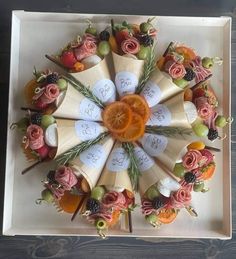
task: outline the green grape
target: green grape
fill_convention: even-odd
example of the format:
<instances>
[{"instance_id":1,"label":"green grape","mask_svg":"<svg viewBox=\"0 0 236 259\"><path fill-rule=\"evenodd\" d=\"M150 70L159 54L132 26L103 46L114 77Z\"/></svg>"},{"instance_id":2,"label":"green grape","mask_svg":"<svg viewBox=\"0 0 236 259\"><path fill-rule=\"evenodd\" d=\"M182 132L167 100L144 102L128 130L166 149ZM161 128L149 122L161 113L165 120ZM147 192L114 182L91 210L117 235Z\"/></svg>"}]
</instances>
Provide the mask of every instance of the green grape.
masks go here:
<instances>
[{"instance_id":1,"label":"green grape","mask_svg":"<svg viewBox=\"0 0 236 259\"><path fill-rule=\"evenodd\" d=\"M98 187L94 187L91 192L91 198L98 200L98 201L102 199L105 193L105 191L104 187L100 186L96 186Z\"/></svg>"},{"instance_id":2,"label":"green grape","mask_svg":"<svg viewBox=\"0 0 236 259\"><path fill-rule=\"evenodd\" d=\"M110 46L108 42L106 41L101 41L98 46L98 51L100 55L105 56L109 54L110 50Z\"/></svg>"},{"instance_id":3,"label":"green grape","mask_svg":"<svg viewBox=\"0 0 236 259\"><path fill-rule=\"evenodd\" d=\"M97 31L96 28L89 26L85 31L85 33L87 33L91 34L95 36L97 35Z\"/></svg>"},{"instance_id":4,"label":"green grape","mask_svg":"<svg viewBox=\"0 0 236 259\"><path fill-rule=\"evenodd\" d=\"M227 123L227 119L223 116L222 115L218 115L215 122L216 126L221 128L225 127Z\"/></svg>"},{"instance_id":5,"label":"green grape","mask_svg":"<svg viewBox=\"0 0 236 259\"><path fill-rule=\"evenodd\" d=\"M140 24L140 28L141 32L146 33L152 28L152 24L147 22L144 22Z\"/></svg>"},{"instance_id":6,"label":"green grape","mask_svg":"<svg viewBox=\"0 0 236 259\"><path fill-rule=\"evenodd\" d=\"M144 218L151 224L156 223L157 219L157 215L155 214L151 214L149 215L148 215Z\"/></svg>"},{"instance_id":7,"label":"green grape","mask_svg":"<svg viewBox=\"0 0 236 259\"><path fill-rule=\"evenodd\" d=\"M202 60L202 66L205 68L209 69L213 67L214 63L214 62L213 58L208 57L204 57Z\"/></svg>"},{"instance_id":8,"label":"green grape","mask_svg":"<svg viewBox=\"0 0 236 259\"><path fill-rule=\"evenodd\" d=\"M60 90L63 91L67 89L67 81L65 79L61 78L57 81L57 84Z\"/></svg>"},{"instance_id":9,"label":"green grape","mask_svg":"<svg viewBox=\"0 0 236 259\"><path fill-rule=\"evenodd\" d=\"M154 186L153 186L149 187L149 188L146 192L147 198L150 200L152 200L160 195L160 194L156 187Z\"/></svg>"},{"instance_id":10,"label":"green grape","mask_svg":"<svg viewBox=\"0 0 236 259\"><path fill-rule=\"evenodd\" d=\"M180 178L183 178L185 173L185 169L182 163L176 163L174 168L173 171L174 175Z\"/></svg>"},{"instance_id":11,"label":"green grape","mask_svg":"<svg viewBox=\"0 0 236 259\"><path fill-rule=\"evenodd\" d=\"M148 47L146 47L142 45L141 44L139 52L137 54L138 59L142 60L146 60L149 56L150 51L150 47L146 46Z\"/></svg>"},{"instance_id":12,"label":"green grape","mask_svg":"<svg viewBox=\"0 0 236 259\"><path fill-rule=\"evenodd\" d=\"M44 189L41 193L42 199L45 201L49 203L51 203L55 200L54 199L52 192L48 189Z\"/></svg>"},{"instance_id":13,"label":"green grape","mask_svg":"<svg viewBox=\"0 0 236 259\"><path fill-rule=\"evenodd\" d=\"M207 126L201 123L198 123L192 126L193 130L198 137L206 137L208 134L209 130Z\"/></svg>"},{"instance_id":14,"label":"green grape","mask_svg":"<svg viewBox=\"0 0 236 259\"><path fill-rule=\"evenodd\" d=\"M183 89L190 83L186 80L182 78L183 79L174 79L173 82L179 87Z\"/></svg>"},{"instance_id":15,"label":"green grape","mask_svg":"<svg viewBox=\"0 0 236 259\"><path fill-rule=\"evenodd\" d=\"M105 220L101 219L100 219L99 220L98 219L96 223L96 227L98 230L102 230L106 228L107 228L107 222Z\"/></svg>"},{"instance_id":16,"label":"green grape","mask_svg":"<svg viewBox=\"0 0 236 259\"><path fill-rule=\"evenodd\" d=\"M55 123L55 118L51 115L43 115L41 121L41 126L45 128L46 128L52 124Z\"/></svg>"},{"instance_id":17,"label":"green grape","mask_svg":"<svg viewBox=\"0 0 236 259\"><path fill-rule=\"evenodd\" d=\"M198 182L200 183L195 183L193 187L193 190L196 192L201 192L203 190L204 186L204 182Z\"/></svg>"}]
</instances>

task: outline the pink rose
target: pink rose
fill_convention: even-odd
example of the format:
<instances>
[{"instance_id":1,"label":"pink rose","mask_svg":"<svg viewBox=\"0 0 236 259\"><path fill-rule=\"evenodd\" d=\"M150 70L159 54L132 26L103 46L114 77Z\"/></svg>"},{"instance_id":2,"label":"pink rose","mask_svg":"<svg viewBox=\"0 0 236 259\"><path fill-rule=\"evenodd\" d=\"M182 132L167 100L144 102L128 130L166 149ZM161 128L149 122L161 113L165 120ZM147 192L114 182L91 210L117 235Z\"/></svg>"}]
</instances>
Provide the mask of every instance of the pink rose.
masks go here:
<instances>
[{"instance_id":1,"label":"pink rose","mask_svg":"<svg viewBox=\"0 0 236 259\"><path fill-rule=\"evenodd\" d=\"M168 61L165 65L165 71L174 79L180 79L184 77L186 73L185 66L184 68L183 64L171 61Z\"/></svg>"},{"instance_id":2,"label":"pink rose","mask_svg":"<svg viewBox=\"0 0 236 259\"><path fill-rule=\"evenodd\" d=\"M183 165L187 170L191 170L195 169L199 167L199 163L200 163L202 159L202 155L200 151L196 150L191 150L187 152L184 156L182 160L183 160Z\"/></svg>"},{"instance_id":3,"label":"pink rose","mask_svg":"<svg viewBox=\"0 0 236 259\"><path fill-rule=\"evenodd\" d=\"M192 197L191 196L191 192L188 190L184 188L180 188L178 191L174 192L171 196L171 203L173 208L181 208L185 207L189 205Z\"/></svg>"},{"instance_id":4,"label":"pink rose","mask_svg":"<svg viewBox=\"0 0 236 259\"><path fill-rule=\"evenodd\" d=\"M45 104L49 104L55 101L58 96L59 96L60 92L59 87L55 84L48 84L44 89L42 92L41 96L39 98L41 102Z\"/></svg>"},{"instance_id":5,"label":"pink rose","mask_svg":"<svg viewBox=\"0 0 236 259\"><path fill-rule=\"evenodd\" d=\"M140 49L140 45L138 40L134 37L130 37L126 39L127 40L122 41L121 46L122 51L127 54L136 54L138 53Z\"/></svg>"},{"instance_id":6,"label":"pink rose","mask_svg":"<svg viewBox=\"0 0 236 259\"><path fill-rule=\"evenodd\" d=\"M34 124L30 124L32 125L28 126L26 133L27 140L26 149L28 145L32 150L36 150L44 146L44 142L43 129L39 126Z\"/></svg>"},{"instance_id":7,"label":"pink rose","mask_svg":"<svg viewBox=\"0 0 236 259\"><path fill-rule=\"evenodd\" d=\"M214 110L210 104L208 102L208 98L206 97L199 97L194 100L197 110L198 114L202 119L206 120L211 117L214 112Z\"/></svg>"},{"instance_id":8,"label":"pink rose","mask_svg":"<svg viewBox=\"0 0 236 259\"><path fill-rule=\"evenodd\" d=\"M102 200L102 206L107 209L113 208L114 209L118 209L120 210L125 208L125 205L126 201L125 196L121 193L119 193L115 191L112 191L105 194Z\"/></svg>"},{"instance_id":9,"label":"pink rose","mask_svg":"<svg viewBox=\"0 0 236 259\"><path fill-rule=\"evenodd\" d=\"M56 171L55 176L55 180L61 185L62 185L65 190L70 190L73 186L77 184L77 179L72 169L72 168L64 166L60 166Z\"/></svg>"},{"instance_id":10,"label":"pink rose","mask_svg":"<svg viewBox=\"0 0 236 259\"><path fill-rule=\"evenodd\" d=\"M204 150L200 150L200 151L202 155L205 159L205 161L202 165L202 166L206 166L210 163L213 162L214 158L213 154L208 150L206 149L202 149Z\"/></svg>"},{"instance_id":11,"label":"pink rose","mask_svg":"<svg viewBox=\"0 0 236 259\"><path fill-rule=\"evenodd\" d=\"M96 54L97 46L96 42L96 38L92 35L88 34L86 34L80 46L74 49L74 53L77 60L80 61L83 59L95 54Z\"/></svg>"}]
</instances>

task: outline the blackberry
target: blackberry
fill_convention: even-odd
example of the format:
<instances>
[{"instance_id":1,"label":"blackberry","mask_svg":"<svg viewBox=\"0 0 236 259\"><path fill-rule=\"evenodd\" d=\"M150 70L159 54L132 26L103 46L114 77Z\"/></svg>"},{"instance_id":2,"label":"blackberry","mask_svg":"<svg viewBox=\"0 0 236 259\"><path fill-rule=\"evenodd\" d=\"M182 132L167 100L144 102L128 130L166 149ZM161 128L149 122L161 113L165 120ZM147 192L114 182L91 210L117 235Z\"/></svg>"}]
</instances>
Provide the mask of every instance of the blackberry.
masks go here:
<instances>
[{"instance_id":1,"label":"blackberry","mask_svg":"<svg viewBox=\"0 0 236 259\"><path fill-rule=\"evenodd\" d=\"M35 113L31 115L30 119L32 124L41 125L41 123L42 115L39 113Z\"/></svg>"},{"instance_id":2,"label":"blackberry","mask_svg":"<svg viewBox=\"0 0 236 259\"><path fill-rule=\"evenodd\" d=\"M86 204L86 210L90 211L92 213L97 213L100 209L100 205L99 201L95 200L97 199L90 198L90 200L89 198Z\"/></svg>"},{"instance_id":3,"label":"blackberry","mask_svg":"<svg viewBox=\"0 0 236 259\"><path fill-rule=\"evenodd\" d=\"M99 35L100 40L103 41L108 41L110 37L110 33L106 30L103 30Z\"/></svg>"},{"instance_id":4,"label":"blackberry","mask_svg":"<svg viewBox=\"0 0 236 259\"><path fill-rule=\"evenodd\" d=\"M185 68L186 72L185 76L182 78L185 79L187 81L192 81L195 77L196 76L193 70L189 68Z\"/></svg>"},{"instance_id":5,"label":"blackberry","mask_svg":"<svg viewBox=\"0 0 236 259\"><path fill-rule=\"evenodd\" d=\"M164 202L159 198L161 197L157 197L153 199L152 204L152 205L154 209L158 209L164 206Z\"/></svg>"},{"instance_id":6,"label":"blackberry","mask_svg":"<svg viewBox=\"0 0 236 259\"><path fill-rule=\"evenodd\" d=\"M147 34L143 35L141 35L139 39L141 44L145 46L145 47L150 46L152 46L154 41L152 37Z\"/></svg>"},{"instance_id":7,"label":"blackberry","mask_svg":"<svg viewBox=\"0 0 236 259\"><path fill-rule=\"evenodd\" d=\"M194 183L196 180L196 176L191 172L187 172L186 174L185 172L184 178L187 183Z\"/></svg>"},{"instance_id":8,"label":"blackberry","mask_svg":"<svg viewBox=\"0 0 236 259\"><path fill-rule=\"evenodd\" d=\"M218 139L218 131L212 128L210 128L208 134L208 139L212 141L216 139L217 137Z\"/></svg>"},{"instance_id":9,"label":"blackberry","mask_svg":"<svg viewBox=\"0 0 236 259\"><path fill-rule=\"evenodd\" d=\"M57 82L59 79L59 77L57 73L54 73L47 75L46 80L48 84L52 84L57 83Z\"/></svg>"},{"instance_id":10,"label":"blackberry","mask_svg":"<svg viewBox=\"0 0 236 259\"><path fill-rule=\"evenodd\" d=\"M47 175L47 180L51 183L56 183L55 178L55 171L51 170L50 170Z\"/></svg>"}]
</instances>

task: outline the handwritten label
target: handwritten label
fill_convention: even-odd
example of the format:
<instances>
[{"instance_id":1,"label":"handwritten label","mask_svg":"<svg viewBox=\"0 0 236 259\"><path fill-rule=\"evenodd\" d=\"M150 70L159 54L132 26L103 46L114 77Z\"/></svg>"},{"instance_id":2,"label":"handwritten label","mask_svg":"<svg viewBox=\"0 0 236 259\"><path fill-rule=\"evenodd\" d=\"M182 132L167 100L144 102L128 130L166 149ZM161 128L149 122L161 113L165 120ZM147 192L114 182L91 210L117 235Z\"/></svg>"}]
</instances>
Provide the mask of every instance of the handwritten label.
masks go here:
<instances>
[{"instance_id":1,"label":"handwritten label","mask_svg":"<svg viewBox=\"0 0 236 259\"><path fill-rule=\"evenodd\" d=\"M145 85L141 93L141 94L146 100L150 108L151 107L152 107L159 103L161 99L162 93L158 85L152 81L150 79Z\"/></svg>"},{"instance_id":2,"label":"handwritten label","mask_svg":"<svg viewBox=\"0 0 236 259\"><path fill-rule=\"evenodd\" d=\"M135 147L134 152L135 156L137 160L139 170L142 172L146 171L151 168L154 164L154 160L148 155L144 151L143 149L139 147Z\"/></svg>"},{"instance_id":3,"label":"handwritten label","mask_svg":"<svg viewBox=\"0 0 236 259\"><path fill-rule=\"evenodd\" d=\"M147 125L169 126L171 123L171 114L169 110L165 105L159 104L157 105L151 109L151 114L147 123Z\"/></svg>"},{"instance_id":4,"label":"handwritten label","mask_svg":"<svg viewBox=\"0 0 236 259\"><path fill-rule=\"evenodd\" d=\"M92 90L93 94L105 103L110 102L111 102L115 101L116 97L116 91L114 83L111 80L107 79L102 79L98 81L94 84L94 85Z\"/></svg>"},{"instance_id":5,"label":"handwritten label","mask_svg":"<svg viewBox=\"0 0 236 259\"><path fill-rule=\"evenodd\" d=\"M108 159L106 167L107 167L107 169L113 172L120 172L124 170L127 170L129 165L129 159L127 154L123 148L115 148L111 153Z\"/></svg>"},{"instance_id":6,"label":"handwritten label","mask_svg":"<svg viewBox=\"0 0 236 259\"><path fill-rule=\"evenodd\" d=\"M79 138L82 141L86 141L95 138L101 133L102 129L102 128L98 123L90 121L76 121L75 123L75 127L76 133Z\"/></svg>"},{"instance_id":7,"label":"handwritten label","mask_svg":"<svg viewBox=\"0 0 236 259\"><path fill-rule=\"evenodd\" d=\"M88 149L82 152L79 157L80 157L81 162L90 167L93 168L99 169L103 167L106 161L106 153L103 146L99 144L95 144Z\"/></svg>"},{"instance_id":8,"label":"handwritten label","mask_svg":"<svg viewBox=\"0 0 236 259\"><path fill-rule=\"evenodd\" d=\"M134 93L136 86L137 88L138 83L138 79L136 75L130 72L123 71L116 74L115 79L115 84L118 92L120 96L122 96L126 94Z\"/></svg>"},{"instance_id":9,"label":"handwritten label","mask_svg":"<svg viewBox=\"0 0 236 259\"><path fill-rule=\"evenodd\" d=\"M79 109L79 114L81 119L92 121L100 121L102 120L101 115L101 109L94 103L88 99L86 98L85 98L80 102Z\"/></svg>"},{"instance_id":10,"label":"handwritten label","mask_svg":"<svg viewBox=\"0 0 236 259\"><path fill-rule=\"evenodd\" d=\"M166 148L168 143L168 139L164 136L158 135L149 134L145 134L141 141L143 147L146 152L151 156L157 156L163 152Z\"/></svg>"}]
</instances>

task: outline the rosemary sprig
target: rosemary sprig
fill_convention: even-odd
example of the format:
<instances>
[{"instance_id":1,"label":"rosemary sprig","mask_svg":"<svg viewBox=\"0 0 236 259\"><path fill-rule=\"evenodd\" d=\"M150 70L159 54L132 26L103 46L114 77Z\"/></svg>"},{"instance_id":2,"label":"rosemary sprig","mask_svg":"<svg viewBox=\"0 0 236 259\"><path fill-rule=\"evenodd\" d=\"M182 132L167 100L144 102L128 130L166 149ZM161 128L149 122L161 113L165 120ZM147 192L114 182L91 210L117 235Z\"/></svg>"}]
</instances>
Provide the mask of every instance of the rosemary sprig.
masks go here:
<instances>
[{"instance_id":1,"label":"rosemary sprig","mask_svg":"<svg viewBox=\"0 0 236 259\"><path fill-rule=\"evenodd\" d=\"M150 51L149 56L147 60L144 65L143 73L139 81L138 88L137 86L135 93L136 91L136 95L137 94L141 93L142 89L144 88L145 84L146 83L155 67L155 46L153 46Z\"/></svg>"},{"instance_id":2,"label":"rosemary sprig","mask_svg":"<svg viewBox=\"0 0 236 259\"><path fill-rule=\"evenodd\" d=\"M86 150L97 143L102 140L109 135L109 132L102 132L97 138L85 141L67 151L60 155L56 159L56 161L60 164L65 164L71 160L75 159L80 153Z\"/></svg>"},{"instance_id":3,"label":"rosemary sprig","mask_svg":"<svg viewBox=\"0 0 236 259\"><path fill-rule=\"evenodd\" d=\"M133 189L136 191L138 191L138 187L139 181L140 172L138 167L136 158L134 154L134 145L131 143L126 142L122 144L122 146L128 154L130 160L130 164L128 170L129 175L132 185Z\"/></svg>"},{"instance_id":4,"label":"rosemary sprig","mask_svg":"<svg viewBox=\"0 0 236 259\"><path fill-rule=\"evenodd\" d=\"M70 82L73 87L83 95L87 98L93 102L101 108L103 108L105 107L102 101L92 93L90 89L82 84L82 83L69 74L65 75L67 76L63 75L62 74L62 78L63 78L69 82Z\"/></svg>"},{"instance_id":5,"label":"rosemary sprig","mask_svg":"<svg viewBox=\"0 0 236 259\"><path fill-rule=\"evenodd\" d=\"M181 127L177 127L161 126L146 126L145 128L145 132L148 133L154 134L163 135L167 137L179 136L183 137L187 135L191 135L193 133L191 129Z\"/></svg>"}]
</instances>

